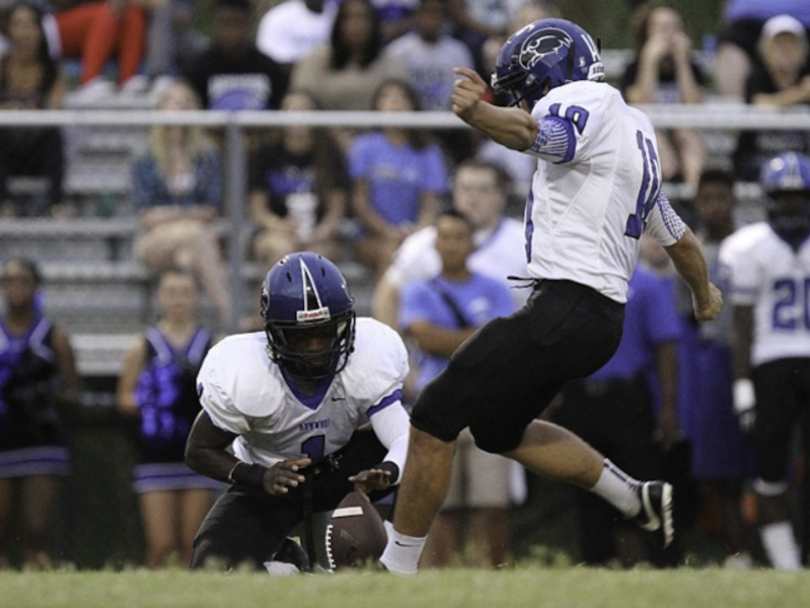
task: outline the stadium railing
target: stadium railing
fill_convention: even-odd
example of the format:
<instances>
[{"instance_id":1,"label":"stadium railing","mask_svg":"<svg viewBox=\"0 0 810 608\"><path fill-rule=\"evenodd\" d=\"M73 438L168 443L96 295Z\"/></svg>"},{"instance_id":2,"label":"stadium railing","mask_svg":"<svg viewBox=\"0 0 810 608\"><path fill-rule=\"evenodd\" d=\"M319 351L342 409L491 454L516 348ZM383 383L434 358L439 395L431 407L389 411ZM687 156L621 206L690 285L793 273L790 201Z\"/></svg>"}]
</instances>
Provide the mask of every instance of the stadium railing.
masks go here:
<instances>
[{"instance_id":1,"label":"stadium railing","mask_svg":"<svg viewBox=\"0 0 810 608\"><path fill-rule=\"evenodd\" d=\"M0 128L54 126L75 128L138 127L145 129L154 124L196 125L220 132L225 165L224 219L220 222L234 302L252 302L254 298L246 290L251 288L263 271L256 265L245 261L249 222L246 212L248 143L252 133L295 125L332 128L366 129L385 126L439 130L468 128L450 112L390 113L364 112L253 112L121 110L62 110L58 111L0 111ZM142 284L150 279L127 252L127 245L134 237L138 225L131 212L128 216L107 218L83 217L68 219L0 219L0 240L35 238L103 240L107 253L99 260L48 260L45 266L46 278L56 282L68 282L72 280L120 281ZM792 130L810 130L810 110L802 108L770 109L750 106L736 102L714 101L699 105L660 105L640 106L657 128L689 128L732 137L737 131L755 129ZM83 350L99 350L100 341L91 331L76 341ZM114 358L83 356L80 351L79 361L102 360L97 367L111 373L115 371ZM738 195L755 202L760 194L755 184L739 184ZM686 188L667 185L672 197L688 198L692 193ZM242 312L235 309L231 324L234 329ZM11 245L4 248L4 254L9 255Z\"/></svg>"}]
</instances>

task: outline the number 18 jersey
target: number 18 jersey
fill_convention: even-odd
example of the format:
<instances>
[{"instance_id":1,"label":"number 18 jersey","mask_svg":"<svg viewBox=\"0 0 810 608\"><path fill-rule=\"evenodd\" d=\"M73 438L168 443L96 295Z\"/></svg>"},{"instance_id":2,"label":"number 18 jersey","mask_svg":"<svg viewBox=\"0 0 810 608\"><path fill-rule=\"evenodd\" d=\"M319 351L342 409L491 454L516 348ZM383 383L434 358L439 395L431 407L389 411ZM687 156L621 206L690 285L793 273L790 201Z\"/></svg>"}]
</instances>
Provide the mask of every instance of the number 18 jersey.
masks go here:
<instances>
[{"instance_id":1,"label":"number 18 jersey","mask_svg":"<svg viewBox=\"0 0 810 608\"><path fill-rule=\"evenodd\" d=\"M540 157L524 212L529 276L547 279L564 279L587 285L613 300L625 303L628 283L637 262L640 236L644 229L663 246L673 245L683 235L685 227L661 191L661 172L654 129L644 114L626 104L616 89L604 83L578 81L554 88L535 105L532 114L540 126L536 144L526 152Z\"/></svg>"}]
</instances>

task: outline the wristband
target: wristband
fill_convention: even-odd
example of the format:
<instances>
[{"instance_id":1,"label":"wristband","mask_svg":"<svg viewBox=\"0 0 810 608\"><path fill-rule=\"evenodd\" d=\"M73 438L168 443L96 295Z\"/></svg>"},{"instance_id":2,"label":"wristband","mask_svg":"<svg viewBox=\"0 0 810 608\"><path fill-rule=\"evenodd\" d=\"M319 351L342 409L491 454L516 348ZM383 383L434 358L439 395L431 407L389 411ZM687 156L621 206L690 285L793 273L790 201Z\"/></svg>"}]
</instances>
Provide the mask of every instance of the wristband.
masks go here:
<instances>
[{"instance_id":1,"label":"wristband","mask_svg":"<svg viewBox=\"0 0 810 608\"><path fill-rule=\"evenodd\" d=\"M239 484L251 488L264 489L264 475L266 468L258 464L250 464L240 461L233 467L228 476L228 480L233 484Z\"/></svg>"},{"instance_id":2,"label":"wristband","mask_svg":"<svg viewBox=\"0 0 810 608\"><path fill-rule=\"evenodd\" d=\"M399 478L399 466L395 463L391 461L385 461L373 467L374 469L386 471L390 473L390 477L389 480L391 485L396 484Z\"/></svg>"},{"instance_id":3,"label":"wristband","mask_svg":"<svg viewBox=\"0 0 810 608\"><path fill-rule=\"evenodd\" d=\"M755 392L752 380L745 378L740 378L733 383L733 401L735 413L740 414L752 409L755 404Z\"/></svg>"}]
</instances>

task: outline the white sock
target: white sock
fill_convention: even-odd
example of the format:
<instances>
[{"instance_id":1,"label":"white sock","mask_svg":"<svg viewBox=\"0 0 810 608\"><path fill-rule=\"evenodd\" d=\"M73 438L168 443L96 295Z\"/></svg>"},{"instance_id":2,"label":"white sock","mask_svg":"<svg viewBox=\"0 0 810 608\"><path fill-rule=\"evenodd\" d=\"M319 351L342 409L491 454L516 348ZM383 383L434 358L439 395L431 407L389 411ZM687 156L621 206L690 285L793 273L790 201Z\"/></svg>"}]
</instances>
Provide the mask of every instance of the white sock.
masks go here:
<instances>
[{"instance_id":1,"label":"white sock","mask_svg":"<svg viewBox=\"0 0 810 608\"><path fill-rule=\"evenodd\" d=\"M605 459L603 468L599 479L590 491L606 500L620 511L625 517L630 518L638 514L641 508L641 503L635 489L640 485L639 481L628 475L612 463L609 459Z\"/></svg>"},{"instance_id":2,"label":"white sock","mask_svg":"<svg viewBox=\"0 0 810 608\"><path fill-rule=\"evenodd\" d=\"M799 549L794 536L792 524L785 521L765 525L760 528L761 541L769 560L774 568L782 570L797 570L801 568Z\"/></svg>"},{"instance_id":3,"label":"white sock","mask_svg":"<svg viewBox=\"0 0 810 608\"><path fill-rule=\"evenodd\" d=\"M400 575L412 575L417 573L418 562L428 537L414 537L401 534L391 527L389 531L387 546L380 560L389 572Z\"/></svg>"}]
</instances>

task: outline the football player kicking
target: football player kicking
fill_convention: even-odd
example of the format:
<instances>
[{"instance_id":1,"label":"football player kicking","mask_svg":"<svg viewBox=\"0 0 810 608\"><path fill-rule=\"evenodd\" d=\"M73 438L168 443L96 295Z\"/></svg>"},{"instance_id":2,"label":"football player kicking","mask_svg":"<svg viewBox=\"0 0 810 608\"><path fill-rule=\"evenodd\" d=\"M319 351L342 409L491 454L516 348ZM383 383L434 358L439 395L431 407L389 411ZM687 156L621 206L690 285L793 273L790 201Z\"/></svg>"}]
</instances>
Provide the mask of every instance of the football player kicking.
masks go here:
<instances>
[{"instance_id":1,"label":"football player kicking","mask_svg":"<svg viewBox=\"0 0 810 608\"><path fill-rule=\"evenodd\" d=\"M285 569L277 563L302 552L286 540L291 530L310 514L333 509L355 486L375 498L393 490L404 467L410 420L400 401L402 384L408 370L406 347L396 333L385 325L369 318L357 319L346 281L336 266L323 257L309 252L290 254L269 270L262 287L261 309L266 331L230 336L214 347L207 356L198 375L198 390L202 409L193 426L186 447L186 463L198 472L233 485L212 507L195 538L191 568L213 567L227 569L245 565L274 572ZM372 430L359 428L369 421ZM306 567L303 559L295 565Z\"/></svg>"},{"instance_id":2,"label":"football player kicking","mask_svg":"<svg viewBox=\"0 0 810 608\"><path fill-rule=\"evenodd\" d=\"M642 113L626 105L618 91L606 83L598 47L586 32L568 20L538 20L513 34L501 48L492 81L495 94L510 95L515 107L498 107L483 101L488 85L473 71L459 67L452 100L455 114L500 144L539 157L524 216L528 273L535 288L526 306L512 316L489 322L456 352L445 371L422 391L413 409L407 467L399 491L393 531L381 561L391 573L413 574L432 522L447 493L456 437L468 426L479 448L511 457L538 474L583 486L609 501L626 517L634 519L667 546L673 538L671 485L660 481L640 482L625 474L574 434L537 418L567 381L593 373L611 357L620 340L628 282L638 258L640 236L645 230L664 246L691 291L696 319L714 319L723 302L719 290L709 282L706 260L694 235L673 211L661 190L661 171L653 127Z\"/></svg>"}]
</instances>

